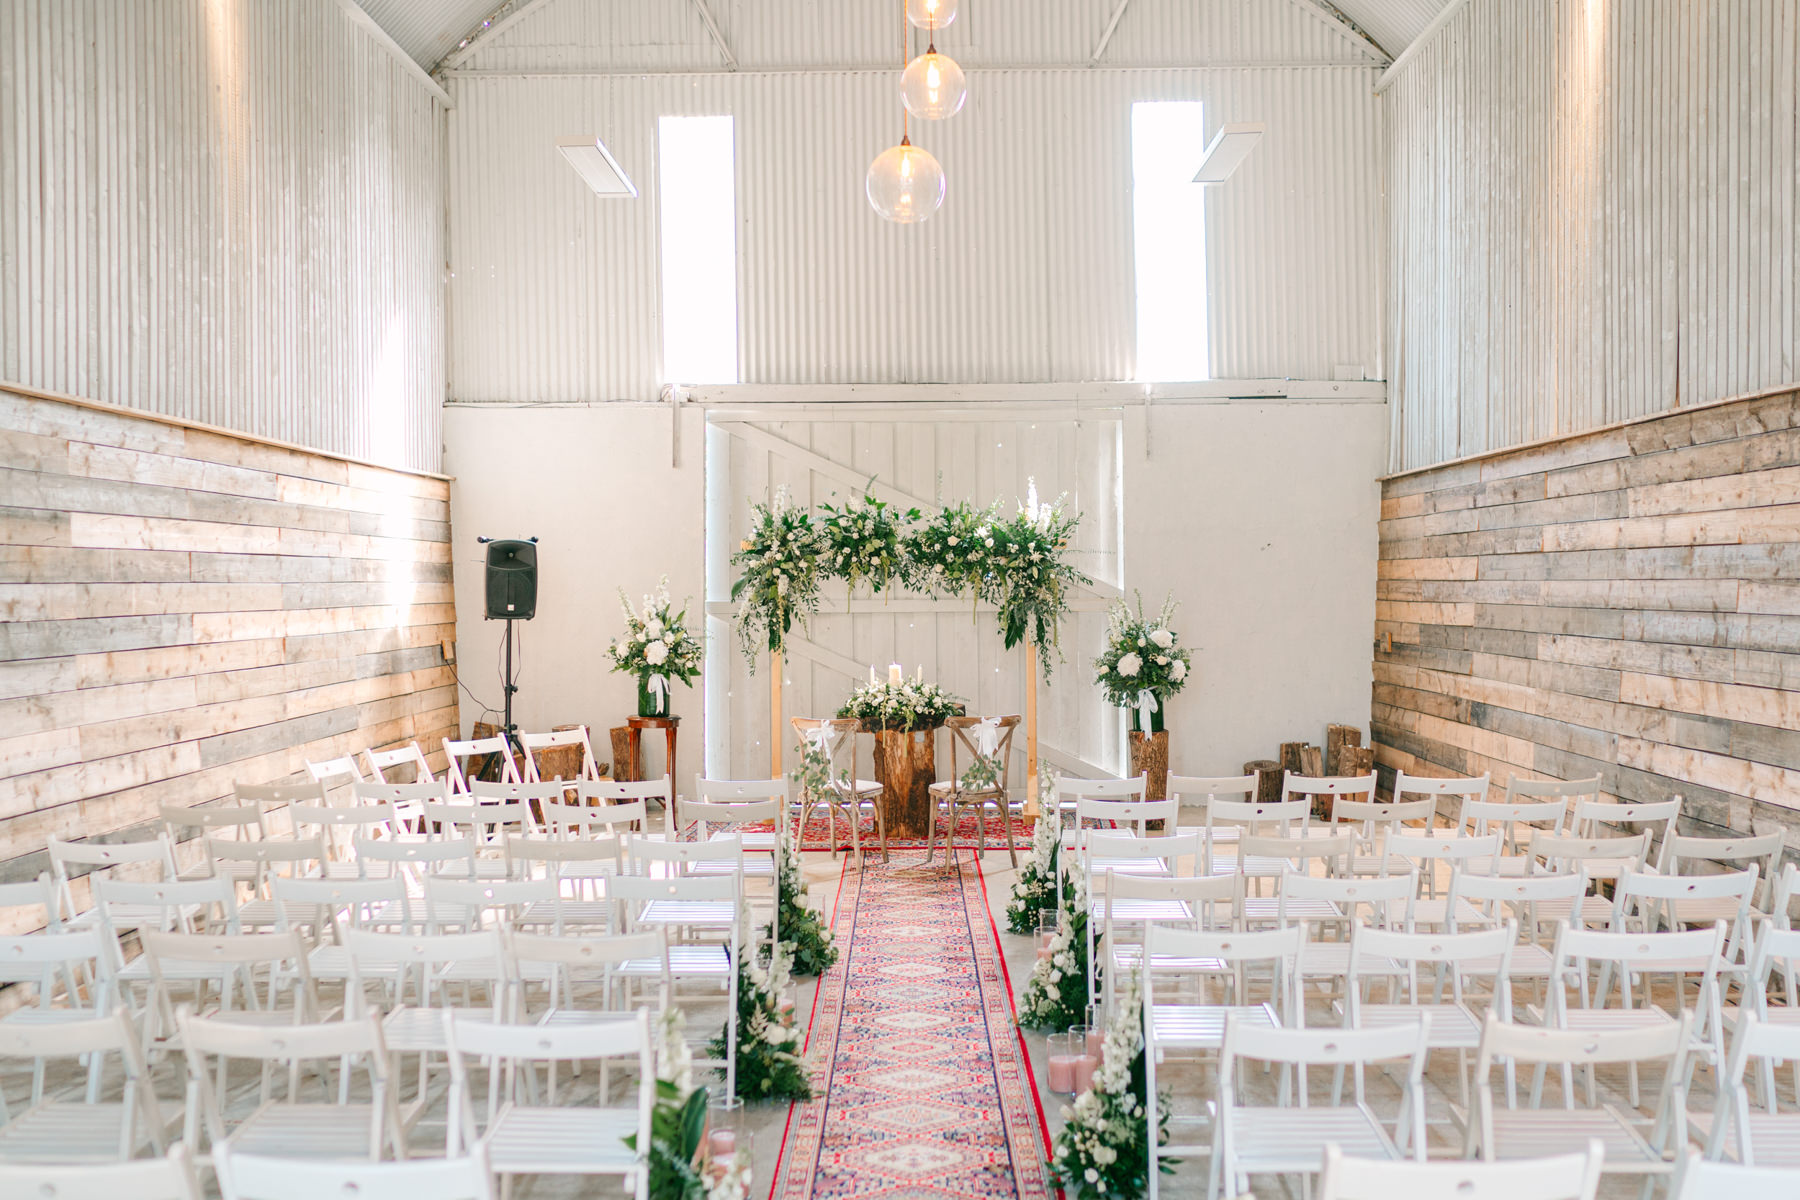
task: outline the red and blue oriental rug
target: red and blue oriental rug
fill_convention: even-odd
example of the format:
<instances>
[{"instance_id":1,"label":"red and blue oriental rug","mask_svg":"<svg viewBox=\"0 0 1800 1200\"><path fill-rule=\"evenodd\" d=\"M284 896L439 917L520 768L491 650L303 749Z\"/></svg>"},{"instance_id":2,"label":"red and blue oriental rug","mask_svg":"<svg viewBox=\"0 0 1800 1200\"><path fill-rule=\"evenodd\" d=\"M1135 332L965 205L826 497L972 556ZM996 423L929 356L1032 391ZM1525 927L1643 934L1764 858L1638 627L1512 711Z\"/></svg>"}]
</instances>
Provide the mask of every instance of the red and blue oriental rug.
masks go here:
<instances>
[{"instance_id":1,"label":"red and blue oriental rug","mask_svg":"<svg viewBox=\"0 0 1800 1200\"><path fill-rule=\"evenodd\" d=\"M971 1200L976 1197L1045 1200L1051 1193L1043 1167L1047 1135L1025 1049L1015 1023L1010 987L977 862L959 853L957 872L945 870L942 857L927 868L920 852L895 853L890 865L847 871L833 928L843 954L820 984L806 1044L818 1097L791 1112L771 1193L772 1200L878 1197L888 1200Z\"/></svg>"}]
</instances>

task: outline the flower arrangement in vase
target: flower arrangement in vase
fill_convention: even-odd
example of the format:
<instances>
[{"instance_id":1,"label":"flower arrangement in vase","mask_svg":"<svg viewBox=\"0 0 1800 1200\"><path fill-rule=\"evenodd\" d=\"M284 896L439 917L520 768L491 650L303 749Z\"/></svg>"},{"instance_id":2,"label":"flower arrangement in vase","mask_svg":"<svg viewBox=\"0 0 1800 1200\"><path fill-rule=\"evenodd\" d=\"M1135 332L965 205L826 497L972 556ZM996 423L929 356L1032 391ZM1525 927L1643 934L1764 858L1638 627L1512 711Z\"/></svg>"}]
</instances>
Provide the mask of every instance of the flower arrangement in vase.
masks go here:
<instances>
[{"instance_id":1,"label":"flower arrangement in vase","mask_svg":"<svg viewBox=\"0 0 1800 1200\"><path fill-rule=\"evenodd\" d=\"M1177 606L1170 596L1155 617L1145 617L1141 594L1137 597L1136 614L1121 600L1109 611L1106 647L1096 661L1096 679L1110 704L1129 711L1133 729L1152 733L1164 730L1164 701L1184 688L1191 666L1190 651L1180 647L1171 623Z\"/></svg>"},{"instance_id":2,"label":"flower arrangement in vase","mask_svg":"<svg viewBox=\"0 0 1800 1200\"><path fill-rule=\"evenodd\" d=\"M659 580L656 592L644 596L641 607L634 608L621 588L619 596L626 623L625 637L613 640L608 648L613 670L633 674L638 682L638 715L648 717L669 715L671 681L689 684L700 673L704 649L700 641L685 625L686 609L674 610L665 576Z\"/></svg>"}]
</instances>

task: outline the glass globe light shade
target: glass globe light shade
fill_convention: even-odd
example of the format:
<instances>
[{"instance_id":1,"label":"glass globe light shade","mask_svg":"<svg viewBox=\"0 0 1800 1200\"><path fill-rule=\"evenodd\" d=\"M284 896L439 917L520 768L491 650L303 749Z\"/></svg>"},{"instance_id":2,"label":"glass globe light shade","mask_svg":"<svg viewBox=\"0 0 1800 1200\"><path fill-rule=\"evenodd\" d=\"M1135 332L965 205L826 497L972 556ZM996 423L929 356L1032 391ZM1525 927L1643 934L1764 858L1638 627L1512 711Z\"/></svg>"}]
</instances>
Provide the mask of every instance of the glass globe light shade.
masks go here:
<instances>
[{"instance_id":1,"label":"glass globe light shade","mask_svg":"<svg viewBox=\"0 0 1800 1200\"><path fill-rule=\"evenodd\" d=\"M933 49L913 59L903 73L901 85L903 103L913 116L923 119L943 119L954 115L961 109L967 98L967 88L964 75L957 62Z\"/></svg>"},{"instance_id":2,"label":"glass globe light shade","mask_svg":"<svg viewBox=\"0 0 1800 1200\"><path fill-rule=\"evenodd\" d=\"M957 13L958 0L907 0L906 7L908 19L915 27L928 30L941 29L952 23Z\"/></svg>"},{"instance_id":3,"label":"glass globe light shade","mask_svg":"<svg viewBox=\"0 0 1800 1200\"><path fill-rule=\"evenodd\" d=\"M901 143L884 151L871 162L866 179L866 193L871 204L883 218L900 224L910 224L924 221L938 211L945 199L946 185L943 169L932 155L903 138Z\"/></svg>"}]
</instances>

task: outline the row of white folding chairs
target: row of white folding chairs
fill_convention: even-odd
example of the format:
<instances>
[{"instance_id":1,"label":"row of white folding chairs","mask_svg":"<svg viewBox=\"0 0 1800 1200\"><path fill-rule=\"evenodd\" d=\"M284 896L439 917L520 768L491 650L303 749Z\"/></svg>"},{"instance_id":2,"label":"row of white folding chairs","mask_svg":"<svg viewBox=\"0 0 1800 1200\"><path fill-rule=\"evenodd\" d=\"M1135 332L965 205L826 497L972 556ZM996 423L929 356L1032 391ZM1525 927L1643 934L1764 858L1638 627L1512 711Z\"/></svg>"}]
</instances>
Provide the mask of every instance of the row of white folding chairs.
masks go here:
<instances>
[{"instance_id":1,"label":"row of white folding chairs","mask_svg":"<svg viewBox=\"0 0 1800 1200\"><path fill-rule=\"evenodd\" d=\"M1442 1040L1433 1034L1441 1016L1432 1008L1396 1009L1394 1021L1357 1028L1298 1028L1272 1025L1243 1009L1225 1012L1216 1036L1199 1041L1151 1034L1146 1050L1147 1148L1153 1197L1162 1158L1209 1157L1208 1197L1240 1194L1252 1175L1317 1171L1329 1147L1370 1160L1427 1162L1425 1062ZM1705 1158L1718 1161L1729 1151L1742 1165L1782 1166L1791 1173L1800 1167L1800 1113L1747 1113L1744 1080L1750 1060L1800 1061L1800 1030L1777 1030L1746 1014L1734 1041L1732 1070L1711 1113L1687 1110L1692 1017L1598 1030L1512 1024L1491 1011L1477 1029L1473 1104L1462 1109L1463 1157L1483 1161L1584 1152L1590 1139L1604 1144L1606 1170L1650 1177L1671 1175L1686 1154L1691 1131L1703 1138ZM1156 1080L1169 1052L1197 1044L1211 1045L1219 1055L1217 1101L1206 1141L1160 1140L1157 1133L1171 1118ZM1628 1112L1594 1099L1591 1082L1597 1068L1624 1066L1635 1077L1644 1066L1660 1067L1661 1085L1647 1122L1632 1095ZM1399 1063L1400 1097L1392 1118L1378 1117L1364 1089L1364 1069ZM1513 1081L1522 1066L1542 1077L1553 1068L1563 1076L1562 1106L1544 1106L1540 1087L1521 1108ZM1246 1103L1250 1082L1246 1061L1280 1067L1274 1105ZM1332 1068L1332 1100L1321 1107L1309 1095L1308 1067ZM1579 1072L1591 1080L1586 1104L1577 1104L1570 1077ZM1346 1071L1356 1080L1353 1103L1338 1104ZM1154 1032L1158 1006L1146 990L1145 1026ZM1494 1069L1505 1072L1496 1088Z\"/></svg>"},{"instance_id":2,"label":"row of white folding chairs","mask_svg":"<svg viewBox=\"0 0 1800 1200\"><path fill-rule=\"evenodd\" d=\"M188 1086L181 1129L159 1100L133 1021L123 1010L52 1026L0 1026L0 1058L87 1060L95 1071L117 1058L123 1075L118 1101L71 1100L35 1093L28 1109L0 1125L0 1162L23 1155L48 1163L132 1162L144 1150L161 1157L175 1141L190 1162L214 1161L229 1196L234 1154L370 1161L410 1157L412 1124L402 1112L394 1056L423 1043L418 1037L396 1041L392 1023L371 1014L269 1027L201 1016L182 1009L177 1018ZM646 1196L646 1154L626 1144L648 1148L656 1069L648 1009L594 1015L577 1023L516 1025L471 1012L433 1011L424 1014L434 1031L428 1045L445 1059L448 1076L443 1153L485 1159L485 1170L505 1176L546 1173L620 1176L638 1197ZM574 1105L569 1091L558 1102L557 1067L599 1063L603 1081L593 1105ZM259 1064L260 1084L247 1114L228 1092L229 1066L233 1061ZM630 1105L609 1106L605 1070L621 1060L636 1072L637 1082ZM485 1112L479 1117L471 1065L489 1071ZM322 1098L303 1099L301 1066L311 1064ZM335 1089L329 1081L333 1062L339 1073ZM538 1068L548 1071L540 1091Z\"/></svg>"},{"instance_id":3,"label":"row of white folding chairs","mask_svg":"<svg viewBox=\"0 0 1800 1200\"><path fill-rule=\"evenodd\" d=\"M1400 1161L1347 1156L1335 1142L1326 1146L1320 1177L1319 1200L1595 1200L1606 1158L1604 1144L1592 1138L1585 1150L1567 1154L1499 1161ZM1696 1149L1681 1159L1671 1191L1671 1200L1792 1200L1796 1180L1792 1168L1767 1168L1705 1160Z\"/></svg>"},{"instance_id":4,"label":"row of white folding chairs","mask_svg":"<svg viewBox=\"0 0 1800 1200\"><path fill-rule=\"evenodd\" d=\"M501 735L474 739L442 739L446 781L456 793L469 793L473 781L469 775L471 760L481 759L497 763L501 782L542 782L538 755L545 750L580 748L581 760L571 780L604 780L586 725L567 730L517 734L517 750L523 752L523 772L514 750ZM437 778L416 741L386 750L364 749L360 765L354 753L327 760L305 762L307 771L313 781L325 784L388 782L389 772L411 772L412 778L403 782L432 782Z\"/></svg>"}]
</instances>

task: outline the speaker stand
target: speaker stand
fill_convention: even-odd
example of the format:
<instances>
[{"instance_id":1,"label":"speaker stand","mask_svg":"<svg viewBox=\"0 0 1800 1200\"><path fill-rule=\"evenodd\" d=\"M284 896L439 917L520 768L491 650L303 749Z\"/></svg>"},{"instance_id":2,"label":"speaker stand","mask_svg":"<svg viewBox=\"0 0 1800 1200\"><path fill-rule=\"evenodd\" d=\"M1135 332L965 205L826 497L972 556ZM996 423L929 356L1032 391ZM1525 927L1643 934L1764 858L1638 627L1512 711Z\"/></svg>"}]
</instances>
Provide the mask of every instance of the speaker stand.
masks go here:
<instances>
[{"instance_id":1,"label":"speaker stand","mask_svg":"<svg viewBox=\"0 0 1800 1200\"><path fill-rule=\"evenodd\" d=\"M523 753L517 736L512 714L513 698L518 689L514 681L515 677L513 643L515 619L505 618L504 648L503 706L504 711L501 735L505 740L510 753Z\"/></svg>"}]
</instances>

